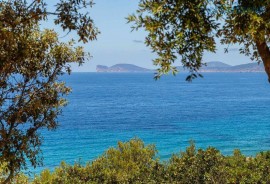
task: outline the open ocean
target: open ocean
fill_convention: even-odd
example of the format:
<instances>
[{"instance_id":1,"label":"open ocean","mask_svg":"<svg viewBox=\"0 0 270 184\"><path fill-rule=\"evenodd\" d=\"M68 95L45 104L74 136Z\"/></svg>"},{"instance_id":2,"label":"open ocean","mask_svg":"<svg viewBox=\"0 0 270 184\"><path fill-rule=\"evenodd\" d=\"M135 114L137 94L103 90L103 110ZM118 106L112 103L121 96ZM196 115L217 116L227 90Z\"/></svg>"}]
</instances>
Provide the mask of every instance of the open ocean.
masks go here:
<instances>
[{"instance_id":1,"label":"open ocean","mask_svg":"<svg viewBox=\"0 0 270 184\"><path fill-rule=\"evenodd\" d=\"M52 169L60 164L62 160L72 164L76 161L85 162L94 160L110 147L116 146L117 141L126 141L134 137L138 137L148 144L155 144L159 152L158 156L163 160L167 159L174 153L185 150L190 140L194 140L197 147L204 148L211 146L218 148L223 154L230 155L235 148L239 148L247 156L254 155L258 152L270 149L270 87L265 73L205 73L203 78L195 79L191 84L185 81L186 74L180 74L176 77L166 75L156 82L153 78L153 74L149 73L74 73L69 76L64 76L63 80L74 90L67 98L69 103L63 110L63 114L59 117L60 127L54 131L41 131L44 138L42 147L44 160L44 166L31 170L37 173L46 168Z\"/></svg>"}]
</instances>

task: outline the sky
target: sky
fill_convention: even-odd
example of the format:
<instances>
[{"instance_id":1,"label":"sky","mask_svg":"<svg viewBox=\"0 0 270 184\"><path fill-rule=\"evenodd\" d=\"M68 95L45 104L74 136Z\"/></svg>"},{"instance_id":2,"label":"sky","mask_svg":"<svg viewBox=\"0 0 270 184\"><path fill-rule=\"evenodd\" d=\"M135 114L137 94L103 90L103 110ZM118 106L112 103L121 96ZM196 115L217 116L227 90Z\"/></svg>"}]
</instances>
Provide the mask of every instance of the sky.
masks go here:
<instances>
[{"instance_id":1,"label":"sky","mask_svg":"<svg viewBox=\"0 0 270 184\"><path fill-rule=\"evenodd\" d=\"M98 36L97 40L84 45L86 51L90 52L93 57L82 66L80 67L72 66L74 72L94 72L96 69L96 65L102 65L111 66L115 64L124 63L134 64L138 66L152 69L156 68L151 61L155 58L155 54L150 51L152 50L144 45L144 40L147 33L142 30L131 32L131 24L127 24L127 20L125 18L130 14L135 13L139 0L94 0L95 4L89 11L90 14L101 33ZM216 53L205 53L203 60L204 62L219 61L232 65L249 63L252 61L247 57L239 54L237 49L239 47L233 45L229 47L229 53L225 55L224 50L226 46L218 44ZM67 38L75 37L75 33L71 33ZM177 66L181 65L179 60L175 62Z\"/></svg>"}]
</instances>

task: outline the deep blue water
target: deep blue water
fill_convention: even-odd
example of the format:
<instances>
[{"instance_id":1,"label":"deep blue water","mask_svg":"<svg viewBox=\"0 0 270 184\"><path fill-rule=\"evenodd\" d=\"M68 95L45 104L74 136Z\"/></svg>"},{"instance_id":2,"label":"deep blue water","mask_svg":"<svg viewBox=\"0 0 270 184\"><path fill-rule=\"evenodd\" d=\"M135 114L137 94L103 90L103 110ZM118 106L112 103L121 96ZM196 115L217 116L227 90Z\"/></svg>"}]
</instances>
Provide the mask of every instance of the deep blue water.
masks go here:
<instances>
[{"instance_id":1,"label":"deep blue water","mask_svg":"<svg viewBox=\"0 0 270 184\"><path fill-rule=\"evenodd\" d=\"M84 162L95 159L111 146L116 146L117 140L126 141L136 136L144 140L147 144L154 143L159 151L158 155L162 159L168 159L172 153L183 151L189 144L189 140L194 140L197 147L205 148L209 146L215 146L224 154L232 154L233 149L240 148L245 155L255 155L258 151L270 150L270 86L264 73L205 73L203 79L196 79L191 83L185 82L185 75L181 74L176 77L166 76L157 81L153 80L153 74L147 73L74 73L70 76L64 76L63 80L74 89L68 97L69 103L63 110L63 114L59 117L60 127L55 131L42 131L44 138L42 149L44 158L44 167L35 169L36 173L45 167L51 169L59 165L62 160L72 164L80 159Z\"/></svg>"}]
</instances>

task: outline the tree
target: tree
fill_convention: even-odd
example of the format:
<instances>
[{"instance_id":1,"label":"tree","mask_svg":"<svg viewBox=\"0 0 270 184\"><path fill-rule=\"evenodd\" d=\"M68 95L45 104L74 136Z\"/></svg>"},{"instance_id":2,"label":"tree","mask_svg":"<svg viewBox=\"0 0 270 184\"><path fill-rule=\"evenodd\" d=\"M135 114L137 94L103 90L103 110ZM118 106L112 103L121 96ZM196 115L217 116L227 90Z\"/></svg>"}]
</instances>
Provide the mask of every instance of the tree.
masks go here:
<instances>
[{"instance_id":1,"label":"tree","mask_svg":"<svg viewBox=\"0 0 270 184\"><path fill-rule=\"evenodd\" d=\"M95 160L85 164L75 163L73 166L63 162L51 172L49 169L44 170L33 179L30 178L21 173L17 174L14 178L14 183L24 184L53 184L57 183L92 184L102 183L107 184L129 183L132 184L143 183L152 184L156 183L189 184L248 183L270 183L269 167L270 161L270 151L258 153L255 157L247 157L238 150L234 150L232 156L224 155L218 150L212 147L204 149L196 148L193 143L183 151L174 154L166 161L159 161L157 151L154 145L146 145L138 138L132 139L127 142L119 142L116 148L110 148ZM3 182L2 177L5 173L5 169L6 165L0 165L0 182Z\"/></svg>"},{"instance_id":2,"label":"tree","mask_svg":"<svg viewBox=\"0 0 270 184\"><path fill-rule=\"evenodd\" d=\"M84 166L78 163L73 166L63 163L52 172L45 170L39 174L41 175L35 177L33 184L48 183L85 183L105 183L152 183L169 183L167 182L163 182L162 174L160 173L165 172L165 167L155 158L157 153L156 149L154 145L146 145L139 139L135 138L130 140L127 142L118 142L118 146L114 148L110 148L106 151L98 158L92 162L88 163Z\"/></svg>"},{"instance_id":3,"label":"tree","mask_svg":"<svg viewBox=\"0 0 270 184\"><path fill-rule=\"evenodd\" d=\"M145 42L158 56L154 61L154 64L161 67L157 71L156 78L158 78L163 74L172 71L174 75L178 71L172 65L175 61L179 59L185 68L189 69L190 73L186 80L191 80L195 77L200 76L199 71L200 67L205 64L202 60L203 53L207 51L210 52L215 52L216 48L216 41L219 40L223 44L229 45L234 44L239 44L243 47L239 48L240 53L249 56L253 60L260 63L262 60L270 83L270 52L269 48L270 36L270 1L260 0L203 0L140 0L138 9L136 13L128 17L128 21L135 24L131 28L137 30L143 27L148 33ZM225 48L225 53L229 50Z\"/></svg>"},{"instance_id":4,"label":"tree","mask_svg":"<svg viewBox=\"0 0 270 184\"><path fill-rule=\"evenodd\" d=\"M118 142L117 148L111 148L107 150L104 154L93 162L91 166L93 170L89 173L97 183L135 183L139 181L142 183L151 183L152 180L155 179L155 169L159 167L158 161L154 159L157 151L154 145L145 145L142 140L136 138L126 142Z\"/></svg>"},{"instance_id":5,"label":"tree","mask_svg":"<svg viewBox=\"0 0 270 184\"><path fill-rule=\"evenodd\" d=\"M85 13L85 9L91 7L92 3L85 0L61 0L55 5L56 9L51 12L47 10L48 5L42 0L25 1L23 0L0 1L0 127L0 163L6 163L8 168L7 176L4 183L9 183L14 175L22 168L25 168L28 159L33 167L41 164L42 159L39 157L41 141L40 130L46 128L50 130L54 129L58 126L57 117L61 112L61 107L67 103L63 97L69 93L70 89L65 84L59 80L59 76L71 72L70 63L75 63L82 64L85 60L89 58L89 54L84 51L83 47L79 46L75 47L76 41L72 40L66 43L59 40L57 33L53 30L48 29L42 30L38 27L41 21L47 21L49 15L53 17L56 25L60 25L65 30L72 31L76 31L79 37L78 41L87 42L96 39L96 36L99 32L95 27L91 18Z\"/></svg>"}]
</instances>

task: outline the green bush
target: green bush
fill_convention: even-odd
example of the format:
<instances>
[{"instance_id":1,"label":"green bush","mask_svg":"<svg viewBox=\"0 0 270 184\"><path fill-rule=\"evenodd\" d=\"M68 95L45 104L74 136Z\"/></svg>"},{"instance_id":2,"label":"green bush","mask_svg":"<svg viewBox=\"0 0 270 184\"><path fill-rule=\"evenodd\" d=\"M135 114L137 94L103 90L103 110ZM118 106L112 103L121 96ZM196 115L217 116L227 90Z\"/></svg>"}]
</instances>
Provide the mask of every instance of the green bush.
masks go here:
<instances>
[{"instance_id":1,"label":"green bush","mask_svg":"<svg viewBox=\"0 0 270 184\"><path fill-rule=\"evenodd\" d=\"M169 175L169 181L172 183L189 183L193 184L198 183L198 184L205 183L224 183L224 177L220 177L224 174L223 173L220 167L224 165L224 156L221 155L219 151L211 147L205 150L200 149L197 151L193 142L186 150L178 155L173 155L169 162L167 171Z\"/></svg>"},{"instance_id":2,"label":"green bush","mask_svg":"<svg viewBox=\"0 0 270 184\"><path fill-rule=\"evenodd\" d=\"M30 183L29 180L29 178L25 175L21 173L17 173L14 177L12 183L17 184L26 184ZM0 183L4 183L5 180L8 175L9 171L8 170L8 164L6 163L0 163Z\"/></svg>"},{"instance_id":3,"label":"green bush","mask_svg":"<svg viewBox=\"0 0 270 184\"><path fill-rule=\"evenodd\" d=\"M47 183L105 183L149 183L154 182L157 176L157 172L153 171L158 169L162 166L155 158L156 151L155 146L151 145L145 146L141 140L137 139L132 139L128 142L119 142L117 148L111 148L107 150L104 154L97 159L91 163L87 163L85 167L79 164L72 166L63 163L52 173L46 170L36 177L33 182L34 184Z\"/></svg>"},{"instance_id":4,"label":"green bush","mask_svg":"<svg viewBox=\"0 0 270 184\"><path fill-rule=\"evenodd\" d=\"M13 183L25 184L29 183L34 184L81 184L90 183L88 184L108 183L112 184L119 183L123 184L130 183L168 183L191 184L212 184L235 183L235 184L250 183L266 184L270 183L270 151L266 152L262 152L253 157L245 157L239 150L235 150L232 156L223 156L220 151L212 147L205 149L197 149L193 143L185 151L178 154L174 154L167 162L160 162L156 156L157 151L154 145L145 145L141 140L136 138L126 142L119 142L116 148L109 148L106 152L93 162L83 165L77 162L73 165L69 165L63 162L52 172L45 170L38 175L31 179L22 174L18 173L13 179ZM7 172L5 163L0 166L0 183L5 177Z\"/></svg>"}]
</instances>

